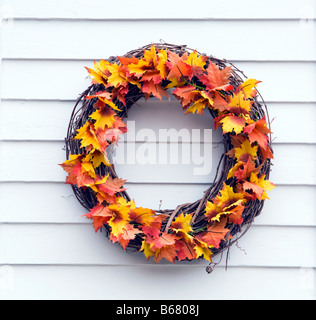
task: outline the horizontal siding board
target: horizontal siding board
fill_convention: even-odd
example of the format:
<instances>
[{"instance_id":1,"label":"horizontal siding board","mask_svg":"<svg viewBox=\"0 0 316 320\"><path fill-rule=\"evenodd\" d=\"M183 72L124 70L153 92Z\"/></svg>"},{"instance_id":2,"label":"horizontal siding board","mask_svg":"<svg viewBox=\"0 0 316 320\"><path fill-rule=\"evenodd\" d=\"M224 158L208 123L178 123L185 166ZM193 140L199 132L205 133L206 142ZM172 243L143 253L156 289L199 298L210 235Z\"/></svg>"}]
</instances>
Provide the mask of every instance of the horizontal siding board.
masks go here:
<instances>
[{"instance_id":1,"label":"horizontal siding board","mask_svg":"<svg viewBox=\"0 0 316 320\"><path fill-rule=\"evenodd\" d=\"M75 265L79 264L92 265L147 265L146 259L142 253L133 253L125 252L119 245L115 245L105 238L105 234L101 232L96 234L91 225L70 225L52 224L48 225L16 224L14 225L0 225L1 236L3 241L0 245L0 264L66 264ZM239 248L235 246L230 250L229 265L236 266L281 267L316 267L316 227L275 227L253 226L238 242ZM206 262L193 260L192 264L205 266ZM225 261L220 263L225 266Z\"/></svg>"},{"instance_id":2,"label":"horizontal siding board","mask_svg":"<svg viewBox=\"0 0 316 320\"><path fill-rule=\"evenodd\" d=\"M127 306L129 300L134 300L136 296L142 306L141 300L160 300L165 301L178 299L183 300L236 300L271 299L282 300L286 299L293 300L316 300L314 280L316 277L316 271L309 268L247 268L231 267L227 269L218 266L210 276L205 273L204 267L156 266L148 266L75 266L5 266L8 277L7 287L0 287L0 299L45 300L126 300ZM183 278L190 279L189 290L179 290L183 285ZM148 290L148 285L154 282L154 288Z\"/></svg>"},{"instance_id":3,"label":"horizontal siding board","mask_svg":"<svg viewBox=\"0 0 316 320\"><path fill-rule=\"evenodd\" d=\"M2 140L34 140L63 141L65 137L71 112L74 106L75 102L55 101L3 101L1 105L0 132L0 136ZM170 102L168 101L150 100L145 103L138 102L130 111L127 121L135 121L135 126L136 132L143 129L150 128L159 136L159 129L164 129L173 128L179 130L183 128L192 129L207 129L214 128L210 114L206 112L202 117L198 115L184 115L180 102L174 101ZM274 121L272 123L273 139L274 143L316 143L316 136L315 132L316 122L316 103L307 104L297 103L268 103L268 108L270 119ZM298 113L304 121L304 126L300 126L298 130L290 130L288 129L297 127L298 123L297 117ZM218 142L223 139L219 130L213 134L213 142ZM163 113L168 115L163 122L156 121L157 118L162 117ZM15 123L14 127L11 123ZM18 126L19 130L15 130Z\"/></svg>"},{"instance_id":4,"label":"horizontal siding board","mask_svg":"<svg viewBox=\"0 0 316 320\"><path fill-rule=\"evenodd\" d=\"M83 66L92 66L91 62L81 61L33 60L29 61L25 60L4 60L2 66L2 75L5 80L2 84L2 98L5 100L9 99L36 100L75 100L89 85L91 80L87 78L87 72ZM273 62L244 62L238 63L238 67L250 78L256 78L263 82L259 85L259 89L266 101L283 102L316 102L316 92L314 89L316 86L316 62L308 62L304 63L298 62L285 62L281 63ZM17 88L16 74L19 74L19 81L24 85ZM282 89L276 84L275 79L282 79ZM49 84L42 80L49 76ZM295 73L295 81L292 80Z\"/></svg>"},{"instance_id":5,"label":"horizontal siding board","mask_svg":"<svg viewBox=\"0 0 316 320\"><path fill-rule=\"evenodd\" d=\"M198 19L209 18L216 19L220 18L231 19L247 19L251 18L256 19L277 19L281 18L290 19L298 19L311 17L311 11L316 11L315 3L310 0L280 0L278 1L268 0L254 4L251 0L244 0L240 2L226 0L218 1L198 0L193 7L191 0L175 0L171 2L166 0L161 0L158 5L153 8L144 0L140 0L132 2L125 0L120 0L120 10L118 10L115 3L99 0L93 0L88 2L84 0L47 0L44 7L40 0L33 0L29 1L19 0L2 0L3 4L8 5L13 9L12 15L17 18L35 18L48 19L55 18L78 19L193 19Z\"/></svg>"},{"instance_id":6,"label":"horizontal siding board","mask_svg":"<svg viewBox=\"0 0 316 320\"><path fill-rule=\"evenodd\" d=\"M114 55L122 55L129 51L150 43L164 41L181 45L186 45L203 53L230 60L316 60L316 43L314 39L314 29L316 21L311 22L313 27L305 28L300 26L300 21L166 21L45 21L31 20L33 21L15 21L12 28L8 28L3 31L3 47L2 58L61 59L104 59ZM106 36L106 42L89 41L98 29L98 34ZM196 37L197 34L212 34L212 41L205 41L205 37ZM245 43L239 39L246 34L250 41ZM229 34L233 31L235 36L228 38L221 36L225 34ZM138 37L126 37L127 32L139 35ZM124 39L124 41L117 41L117 39Z\"/></svg>"},{"instance_id":7,"label":"horizontal siding board","mask_svg":"<svg viewBox=\"0 0 316 320\"><path fill-rule=\"evenodd\" d=\"M57 142L1 142L0 147L1 154L9 155L1 159L0 181L41 181L60 182L64 181L66 176L63 170L57 165L65 160L65 153L62 149L64 144ZM208 175L200 175L194 174L194 168L201 168L193 158L189 164L183 164L183 160L179 159L179 164L172 164L168 165L160 164L158 158L156 164L149 164L143 165L137 160L134 165L130 163L122 164L116 163L117 174L130 182L166 182L170 183L174 182L181 183L209 183L214 176L220 154L221 146L217 147L213 144L212 155L212 172ZM272 169L271 179L274 183L281 184L293 184L316 185L316 145L311 145L295 144L293 145L274 145L275 158ZM211 157L204 157L205 169L207 164L206 159L211 162ZM143 154L138 149L140 145L136 144L136 154ZM170 154L176 154L175 148Z\"/></svg>"},{"instance_id":8,"label":"horizontal siding board","mask_svg":"<svg viewBox=\"0 0 316 320\"><path fill-rule=\"evenodd\" d=\"M47 223L91 224L91 221L81 216L88 212L79 203L73 194L71 187L62 183L0 183L0 223ZM260 216L255 220L255 225L286 226L312 226L316 227L316 215L313 214L316 210L315 194L316 190L315 186L279 186L269 194L270 199L265 202L264 209ZM178 185L166 184L132 184L126 183L129 195L135 200L137 206L155 209L169 209L176 208L178 204L196 201L202 197L207 186L203 185L177 184ZM18 192L19 201L14 201L16 192ZM308 210L301 210L303 202ZM292 199L298 199L294 201L284 201L285 198ZM36 195L36 204L34 204L34 195ZM21 211L21 202L24 208Z\"/></svg>"}]
</instances>

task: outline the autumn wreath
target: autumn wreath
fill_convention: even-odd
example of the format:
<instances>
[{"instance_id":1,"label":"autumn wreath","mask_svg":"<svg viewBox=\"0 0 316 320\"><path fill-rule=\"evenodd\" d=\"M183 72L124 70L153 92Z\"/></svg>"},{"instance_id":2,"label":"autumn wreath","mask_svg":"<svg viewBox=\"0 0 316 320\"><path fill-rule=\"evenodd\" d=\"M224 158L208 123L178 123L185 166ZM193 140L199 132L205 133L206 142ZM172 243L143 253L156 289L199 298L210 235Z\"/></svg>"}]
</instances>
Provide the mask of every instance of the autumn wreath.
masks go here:
<instances>
[{"instance_id":1,"label":"autumn wreath","mask_svg":"<svg viewBox=\"0 0 316 320\"><path fill-rule=\"evenodd\" d=\"M273 156L270 126L266 106L263 100L259 103L260 94L255 88L260 81L246 78L240 70L226 61L202 54L183 46L164 44L151 44L120 57L113 57L95 63L93 69L87 68L92 81L91 85L78 99L70 119L66 142L66 153L67 159L61 166L68 173L66 183L71 184L78 200L88 211L85 217L92 220L95 231L104 228L111 242L117 242L125 249L143 252L148 261L152 256L156 264L163 258L171 262L184 260L205 259L212 263L212 257L223 252L239 239L249 228L262 209L268 191L273 189L274 185L268 180ZM221 128L223 133L224 152L218 165L215 179L199 201L179 205L173 210L155 210L139 207L129 196L124 187L125 180L118 178L114 166L109 160L108 151L128 129L123 120L127 117L129 109L140 99L154 97L161 99L170 88L176 98L180 100L186 114L201 114L207 110L213 116L216 129ZM208 270L212 269L211 263Z\"/></svg>"}]
</instances>

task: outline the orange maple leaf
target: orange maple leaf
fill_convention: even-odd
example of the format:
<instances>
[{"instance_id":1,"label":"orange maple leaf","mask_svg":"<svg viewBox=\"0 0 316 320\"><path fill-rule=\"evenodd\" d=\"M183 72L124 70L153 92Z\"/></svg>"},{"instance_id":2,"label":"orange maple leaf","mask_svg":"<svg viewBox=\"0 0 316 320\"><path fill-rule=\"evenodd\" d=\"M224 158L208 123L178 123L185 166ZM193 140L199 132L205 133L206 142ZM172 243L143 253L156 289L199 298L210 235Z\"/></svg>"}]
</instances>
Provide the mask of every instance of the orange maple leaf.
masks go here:
<instances>
[{"instance_id":1,"label":"orange maple leaf","mask_svg":"<svg viewBox=\"0 0 316 320\"><path fill-rule=\"evenodd\" d=\"M211 225L207 227L207 231L205 232L200 233L198 236L199 239L207 243L208 246L212 246L215 248L219 248L221 241L225 239L226 235L228 234L230 230L226 228L227 220L227 218L223 218L220 222L215 222Z\"/></svg>"},{"instance_id":2,"label":"orange maple leaf","mask_svg":"<svg viewBox=\"0 0 316 320\"><path fill-rule=\"evenodd\" d=\"M267 123L265 119L266 118L263 118L259 120L255 122L256 121L249 120L249 124L244 128L244 132L248 134L249 139L251 143L257 142L260 147L264 149L266 149L268 145L268 141L269 139L267 135L267 134L271 133L270 129L267 127Z\"/></svg>"},{"instance_id":3,"label":"orange maple leaf","mask_svg":"<svg viewBox=\"0 0 316 320\"><path fill-rule=\"evenodd\" d=\"M179 55L171 51L168 51L168 61L166 64L169 70L169 73L167 79L171 81L174 80L178 82L184 81L183 80L183 78L187 77L190 81L192 79L193 75L193 69L191 65L186 62L187 58L188 58L186 54L180 57Z\"/></svg>"},{"instance_id":4,"label":"orange maple leaf","mask_svg":"<svg viewBox=\"0 0 316 320\"><path fill-rule=\"evenodd\" d=\"M208 72L200 77L200 81L206 86L206 89L214 91L226 90L224 91L232 90L233 88L229 83L229 79L231 75L231 67L226 67L222 69L218 68L220 67L214 63L210 62L206 70Z\"/></svg>"}]
</instances>

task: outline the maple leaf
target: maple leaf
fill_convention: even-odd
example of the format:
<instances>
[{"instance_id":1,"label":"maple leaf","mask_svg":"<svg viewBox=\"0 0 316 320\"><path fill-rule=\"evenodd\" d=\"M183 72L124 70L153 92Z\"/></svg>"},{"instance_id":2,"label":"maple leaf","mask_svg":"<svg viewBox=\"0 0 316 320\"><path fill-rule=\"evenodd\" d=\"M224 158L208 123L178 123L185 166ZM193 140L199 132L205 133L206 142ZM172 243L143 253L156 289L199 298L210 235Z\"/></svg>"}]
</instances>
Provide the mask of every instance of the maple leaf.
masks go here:
<instances>
[{"instance_id":1,"label":"maple leaf","mask_svg":"<svg viewBox=\"0 0 316 320\"><path fill-rule=\"evenodd\" d=\"M218 91L214 92L213 107L213 108L219 110L221 112L225 111L229 109L227 100L224 98L223 97Z\"/></svg>"},{"instance_id":2,"label":"maple leaf","mask_svg":"<svg viewBox=\"0 0 316 320\"><path fill-rule=\"evenodd\" d=\"M196 238L195 239L195 244L194 249L196 254L196 258L198 258L202 256L207 260L210 262L211 262L211 257L213 253L212 252L207 244L203 241L199 240Z\"/></svg>"},{"instance_id":3,"label":"maple leaf","mask_svg":"<svg viewBox=\"0 0 316 320\"><path fill-rule=\"evenodd\" d=\"M153 258L155 262L156 263L160 262L163 258L172 263L174 263L177 256L177 253L174 245L170 246L165 246L159 249L158 249L154 252L154 256Z\"/></svg>"},{"instance_id":4,"label":"maple leaf","mask_svg":"<svg viewBox=\"0 0 316 320\"><path fill-rule=\"evenodd\" d=\"M194 249L195 245L195 243L193 242L188 242L184 240L177 240L175 244L175 248L177 253L177 257L179 261L186 260L186 259L191 260L197 259L196 258L196 253Z\"/></svg>"},{"instance_id":5,"label":"maple leaf","mask_svg":"<svg viewBox=\"0 0 316 320\"><path fill-rule=\"evenodd\" d=\"M246 95L241 91L237 92L239 93L235 93L231 96L228 96L228 103L229 111L237 115L244 114L249 114L251 110L253 104L253 100L251 100L247 99Z\"/></svg>"},{"instance_id":6,"label":"maple leaf","mask_svg":"<svg viewBox=\"0 0 316 320\"><path fill-rule=\"evenodd\" d=\"M70 155L70 159L65 161L64 163L59 165L68 173L66 180L66 184L78 185L76 186L81 187L94 182L94 178L96 177L95 171L91 163L85 160L85 153L80 155Z\"/></svg>"},{"instance_id":7,"label":"maple leaf","mask_svg":"<svg viewBox=\"0 0 316 320\"><path fill-rule=\"evenodd\" d=\"M182 79L186 77L190 80L192 79L193 75L193 69L191 65L184 61L188 58L186 54L180 57L179 55L171 51L168 51L168 60L166 64L169 70L169 73L167 79L171 81L176 80L174 81L180 82L184 80Z\"/></svg>"},{"instance_id":8,"label":"maple leaf","mask_svg":"<svg viewBox=\"0 0 316 320\"><path fill-rule=\"evenodd\" d=\"M217 216L222 210L223 209L219 206L210 201L207 201L207 204L205 210L205 214L204 214L209 222Z\"/></svg>"},{"instance_id":9,"label":"maple leaf","mask_svg":"<svg viewBox=\"0 0 316 320\"><path fill-rule=\"evenodd\" d=\"M154 253L151 249L149 244L144 240L143 239L142 245L140 249L141 253L143 251L144 254L148 262L151 256L152 257Z\"/></svg>"},{"instance_id":10,"label":"maple leaf","mask_svg":"<svg viewBox=\"0 0 316 320\"><path fill-rule=\"evenodd\" d=\"M207 61L207 57L202 55L199 55L196 51L192 51L185 62L191 66L193 71L193 73L195 76L199 76L205 71L204 67L205 67Z\"/></svg>"},{"instance_id":11,"label":"maple leaf","mask_svg":"<svg viewBox=\"0 0 316 320\"><path fill-rule=\"evenodd\" d=\"M254 161L249 157L247 162L245 163L241 161L242 162L237 162L230 170L228 174L227 179L229 179L235 177L236 177L238 182L239 181L245 180L250 177L250 176L252 172L256 173L259 172L263 165L262 163L257 169Z\"/></svg>"},{"instance_id":12,"label":"maple leaf","mask_svg":"<svg viewBox=\"0 0 316 320\"><path fill-rule=\"evenodd\" d=\"M225 227L227 223L227 219L225 218L219 222L215 222L211 225L207 227L207 231L200 234L198 238L205 242L209 246L211 246L218 249L220 244L222 240L224 240L227 234L230 230L226 228Z\"/></svg>"},{"instance_id":13,"label":"maple leaf","mask_svg":"<svg viewBox=\"0 0 316 320\"><path fill-rule=\"evenodd\" d=\"M98 204L95 207L90 210L90 212L82 216L92 220L93 220L93 225L96 233L97 232L102 228L104 224L108 222L112 217L113 215L111 210L110 210L105 206Z\"/></svg>"},{"instance_id":14,"label":"maple leaf","mask_svg":"<svg viewBox=\"0 0 316 320\"><path fill-rule=\"evenodd\" d=\"M240 200L244 201L244 195L241 193L235 193L232 186L227 185L224 181L223 186L223 188L221 189L219 193L213 201L216 205L222 208L228 207L237 202Z\"/></svg>"},{"instance_id":15,"label":"maple leaf","mask_svg":"<svg viewBox=\"0 0 316 320\"><path fill-rule=\"evenodd\" d=\"M111 232L110 239L113 243L119 242L125 251L130 241L135 239L137 234L141 233L141 231L140 230L133 227L133 226L129 224L128 223L124 229L123 227L123 233L120 233L117 237L112 234Z\"/></svg>"},{"instance_id":16,"label":"maple leaf","mask_svg":"<svg viewBox=\"0 0 316 320\"><path fill-rule=\"evenodd\" d=\"M255 195L257 199L262 200L269 199L267 192L273 190L276 186L268 180L266 180L266 176L263 174L259 179L257 175L258 174L252 173L251 172L250 181L246 181L243 183L243 187L244 191L251 190Z\"/></svg>"},{"instance_id":17,"label":"maple leaf","mask_svg":"<svg viewBox=\"0 0 316 320\"><path fill-rule=\"evenodd\" d=\"M112 217L108 222L108 224L111 228L111 235L112 235L117 238L125 232L129 227L129 222L130 220L129 215L130 209L129 207L121 206L114 204L108 206L108 208L112 213Z\"/></svg>"},{"instance_id":18,"label":"maple leaf","mask_svg":"<svg viewBox=\"0 0 316 320\"><path fill-rule=\"evenodd\" d=\"M184 215L184 213L181 213L172 223L170 226L170 229L175 232L178 233L178 232L187 233L192 232L193 230L191 226L192 214L188 214Z\"/></svg>"},{"instance_id":19,"label":"maple leaf","mask_svg":"<svg viewBox=\"0 0 316 320\"><path fill-rule=\"evenodd\" d=\"M111 166L111 164L105 153L100 151L96 149L91 149L85 158L86 163L87 162L91 162L94 168L98 168L102 163L107 166Z\"/></svg>"},{"instance_id":20,"label":"maple leaf","mask_svg":"<svg viewBox=\"0 0 316 320\"><path fill-rule=\"evenodd\" d=\"M204 74L200 77L200 81L206 86L206 89L214 91L225 90L225 91L232 90L233 88L229 83L229 79L231 75L231 67L225 67L224 69L220 69L219 66L214 63L210 62L206 70L208 74Z\"/></svg>"},{"instance_id":21,"label":"maple leaf","mask_svg":"<svg viewBox=\"0 0 316 320\"><path fill-rule=\"evenodd\" d=\"M243 193L234 192L233 188L223 182L223 188L213 201L213 205L210 203L207 204L205 214L208 220L215 221L220 221L222 216L228 216L229 221L236 224L241 224L243 220L242 215L244 209L244 205L247 201Z\"/></svg>"},{"instance_id":22,"label":"maple leaf","mask_svg":"<svg viewBox=\"0 0 316 320\"><path fill-rule=\"evenodd\" d=\"M243 130L246 124L245 119L241 117L237 116L232 113L222 115L216 118L214 118L215 124L215 129L217 129L219 125L219 122L222 126L223 134L235 132L236 134L240 134Z\"/></svg>"},{"instance_id":23,"label":"maple leaf","mask_svg":"<svg viewBox=\"0 0 316 320\"><path fill-rule=\"evenodd\" d=\"M112 128L113 123L115 122L115 118L116 114L112 109L108 107L104 107L104 108L97 110L93 113L90 116L91 119L95 120L94 127L96 129L100 129L104 130L107 125L107 128Z\"/></svg>"},{"instance_id":24,"label":"maple leaf","mask_svg":"<svg viewBox=\"0 0 316 320\"><path fill-rule=\"evenodd\" d=\"M92 79L92 83L95 84L100 84L107 85L107 81L108 77L110 74L104 67L107 65L111 64L105 60L101 60L98 64L98 62L94 62L94 69L86 67L84 68L88 71L89 75Z\"/></svg>"},{"instance_id":25,"label":"maple leaf","mask_svg":"<svg viewBox=\"0 0 316 320\"><path fill-rule=\"evenodd\" d=\"M174 90L173 93L177 98L181 100L181 103L183 107L184 108L188 107L191 103L197 100L200 96L200 94L196 87L191 85L186 85L188 86L179 87Z\"/></svg>"},{"instance_id":26,"label":"maple leaf","mask_svg":"<svg viewBox=\"0 0 316 320\"><path fill-rule=\"evenodd\" d=\"M122 85L126 85L128 84L127 73L126 75L126 70L122 65L115 63L114 63L106 66L105 67L106 70L110 72L111 75L108 78L108 86L111 86L116 87Z\"/></svg>"},{"instance_id":27,"label":"maple leaf","mask_svg":"<svg viewBox=\"0 0 316 320\"><path fill-rule=\"evenodd\" d=\"M192 114L196 113L200 115L202 115L204 112L204 110L208 104L207 100L203 98L202 98L198 100L193 104L193 105L188 108L187 109L185 113L185 114L192 113Z\"/></svg>"},{"instance_id":28,"label":"maple leaf","mask_svg":"<svg viewBox=\"0 0 316 320\"><path fill-rule=\"evenodd\" d=\"M240 147L236 147L235 150L235 155L234 155L238 162L242 162L247 163L249 158L254 161L255 159L256 161L258 148L257 146L253 146L252 148L250 141L247 139L245 139L245 140L241 145Z\"/></svg>"},{"instance_id":29,"label":"maple leaf","mask_svg":"<svg viewBox=\"0 0 316 320\"><path fill-rule=\"evenodd\" d=\"M150 226L154 221L154 217L155 213L153 210L145 208L139 207L140 208L136 208L130 212L130 219L136 223L147 226Z\"/></svg>"},{"instance_id":30,"label":"maple leaf","mask_svg":"<svg viewBox=\"0 0 316 320\"><path fill-rule=\"evenodd\" d=\"M144 57L136 62L127 65L127 69L131 75L132 74L143 81L153 81L154 84L158 84L162 82L162 81L166 76L168 71L166 66L167 58L167 53L165 50L161 50L157 53L156 49L153 44L150 49L144 51Z\"/></svg>"},{"instance_id":31,"label":"maple leaf","mask_svg":"<svg viewBox=\"0 0 316 320\"><path fill-rule=\"evenodd\" d=\"M262 82L255 79L247 79L247 80L243 82L244 83L240 85L240 91L241 89L247 98L252 98L256 96L257 94L257 93L256 89L254 89L257 85L258 84Z\"/></svg>"},{"instance_id":32,"label":"maple leaf","mask_svg":"<svg viewBox=\"0 0 316 320\"><path fill-rule=\"evenodd\" d=\"M92 146L95 150L105 151L105 148L102 148L96 136L96 132L93 124L89 122L86 122L82 127L77 130L77 134L74 139L77 140L81 140L81 148L88 147Z\"/></svg>"},{"instance_id":33,"label":"maple leaf","mask_svg":"<svg viewBox=\"0 0 316 320\"><path fill-rule=\"evenodd\" d=\"M151 81L144 81L142 88L142 92L145 94L145 98L147 99L152 95L157 98L161 100L162 100L162 96L167 96L167 95L164 89L161 85L157 84L155 84L153 80L149 80Z\"/></svg>"},{"instance_id":34,"label":"maple leaf","mask_svg":"<svg viewBox=\"0 0 316 320\"><path fill-rule=\"evenodd\" d=\"M264 149L268 148L267 147L269 138L268 138L267 134L271 133L270 129L267 127L267 123L264 117L256 122L252 121L251 120L249 125L248 125L244 128L244 132L248 134L248 137L251 143L257 142L260 147Z\"/></svg>"}]
</instances>

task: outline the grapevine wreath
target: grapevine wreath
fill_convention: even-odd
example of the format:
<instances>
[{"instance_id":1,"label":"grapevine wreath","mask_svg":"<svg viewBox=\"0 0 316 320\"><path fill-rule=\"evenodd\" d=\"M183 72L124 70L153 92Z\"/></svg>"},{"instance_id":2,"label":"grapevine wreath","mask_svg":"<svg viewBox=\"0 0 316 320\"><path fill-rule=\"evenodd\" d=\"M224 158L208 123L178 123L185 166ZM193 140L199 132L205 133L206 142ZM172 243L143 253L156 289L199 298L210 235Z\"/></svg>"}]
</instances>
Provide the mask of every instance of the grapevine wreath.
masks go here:
<instances>
[{"instance_id":1,"label":"grapevine wreath","mask_svg":"<svg viewBox=\"0 0 316 320\"><path fill-rule=\"evenodd\" d=\"M268 197L267 192L276 187L269 180L272 155L270 125L266 106L256 87L260 81L246 78L242 72L232 64L181 46L166 44L152 44L129 52L125 55L95 62L93 69L87 68L93 83L78 99L71 116L66 141L66 160L61 166L68 173L66 183L71 184L75 195L81 204L88 212L85 217L92 220L96 232L102 228L106 230L107 237L114 243L118 242L125 250L142 251L148 261L151 257L157 263L164 258L171 262L186 260L205 259L209 261L208 272L213 271L212 258L228 249L245 233L262 210L264 202ZM176 98L180 100L186 114L210 112L214 119L215 129L221 128L223 134L224 152L218 165L215 179L199 200L193 203L182 204L171 210L154 210L147 208L137 207L135 201L130 198L124 187L126 181L117 176L114 165L109 161L111 148L127 130L124 120L128 115L129 109L140 99L154 97L161 99L170 88ZM260 95L262 102L258 102Z\"/></svg>"}]
</instances>

